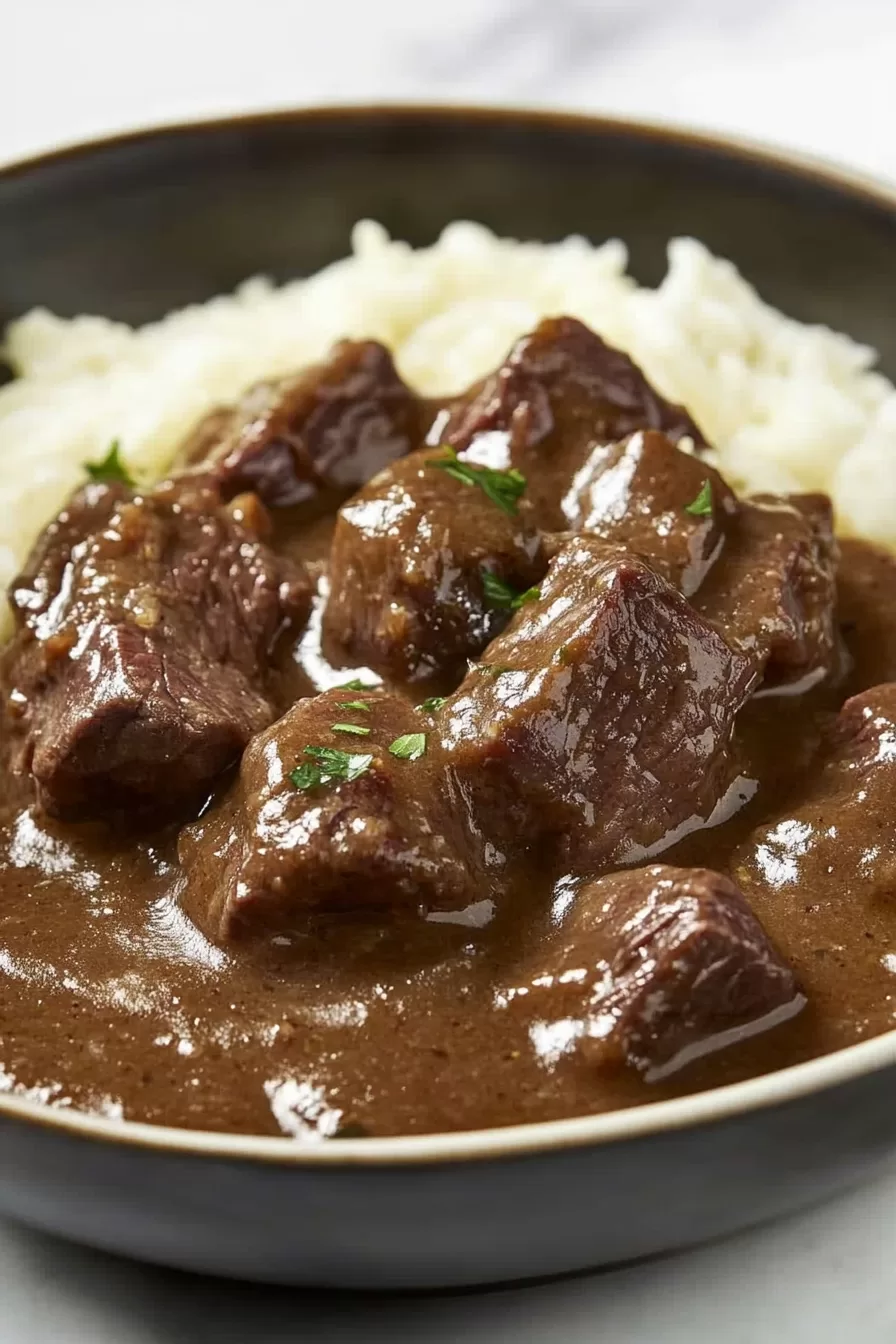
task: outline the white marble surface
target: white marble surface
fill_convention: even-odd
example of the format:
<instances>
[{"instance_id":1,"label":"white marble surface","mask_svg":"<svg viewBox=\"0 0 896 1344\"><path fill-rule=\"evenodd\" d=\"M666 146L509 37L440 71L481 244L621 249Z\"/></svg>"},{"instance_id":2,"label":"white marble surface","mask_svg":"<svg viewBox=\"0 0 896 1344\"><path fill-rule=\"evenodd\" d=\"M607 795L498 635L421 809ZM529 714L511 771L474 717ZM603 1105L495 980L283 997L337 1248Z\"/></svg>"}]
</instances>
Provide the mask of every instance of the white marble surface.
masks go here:
<instances>
[{"instance_id":1,"label":"white marble surface","mask_svg":"<svg viewBox=\"0 0 896 1344\"><path fill-rule=\"evenodd\" d=\"M0 159L115 128L236 109L318 101L413 98L540 102L691 122L787 142L896 177L896 2L889 0L456 0L442 6L405 0L343 0L337 5L304 0L158 0L139 5L120 0L0 0ZM177 1344L382 1341L498 1341L633 1344L687 1344L724 1338L727 1344L829 1344L849 1338L867 1344L896 1340L896 1168L888 1177L819 1210L702 1250L642 1266L531 1289L433 1299L387 1300L252 1289L166 1274L78 1250L15 1227L0 1225L0 1344Z\"/></svg>"},{"instance_id":2,"label":"white marble surface","mask_svg":"<svg viewBox=\"0 0 896 1344\"><path fill-rule=\"evenodd\" d=\"M541 102L681 120L778 139L896 174L896 137L893 132L896 7L891 0L446 0L341 0L338 5L312 0L159 0L140 5L114 0L0 0L0 153L7 155L119 126L244 108L378 97Z\"/></svg>"}]
</instances>

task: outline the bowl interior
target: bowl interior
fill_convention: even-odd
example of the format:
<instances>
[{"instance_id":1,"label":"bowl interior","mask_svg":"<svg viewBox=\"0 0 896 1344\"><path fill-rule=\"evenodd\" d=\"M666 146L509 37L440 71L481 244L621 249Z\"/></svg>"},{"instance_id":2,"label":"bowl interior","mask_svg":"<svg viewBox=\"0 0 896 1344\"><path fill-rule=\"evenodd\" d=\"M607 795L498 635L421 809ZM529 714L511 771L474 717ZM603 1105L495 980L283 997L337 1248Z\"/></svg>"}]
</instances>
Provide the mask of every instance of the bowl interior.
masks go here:
<instances>
[{"instance_id":1,"label":"bowl interior","mask_svg":"<svg viewBox=\"0 0 896 1344\"><path fill-rule=\"evenodd\" d=\"M828 322L879 348L887 367L896 369L896 333L887 281L896 271L896 204L748 150L738 151L684 134L548 114L380 108L326 111L246 119L144 134L44 158L0 173L0 324L40 303L66 315L89 310L136 323L157 317L172 308L225 291L249 275L264 273L281 280L312 271L346 253L352 223L371 216L414 244L430 243L449 220L472 217L510 236L549 240L580 232L595 241L614 235L626 239L637 278L654 284L663 272L665 241L675 234L693 234L736 262L769 299L802 320Z\"/></svg>"},{"instance_id":2,"label":"bowl interior","mask_svg":"<svg viewBox=\"0 0 896 1344\"><path fill-rule=\"evenodd\" d=\"M451 219L476 218L503 234L548 241L578 232L595 241L616 235L628 242L633 270L642 282L655 283L663 273L667 238L690 233L733 260L768 299L801 320L825 322L879 348L884 368L896 373L896 335L891 296L896 269L896 197L811 167L676 132L548 114L381 108L286 114L156 131L50 155L0 172L0 325L39 303L65 315L91 311L131 322L151 320L171 309L228 290L249 275L264 273L281 280L308 273L346 254L352 224L371 216L414 244L430 243ZM710 1117L712 1103L705 1097L661 1106L669 1123ZM632 1125L610 1116L558 1124L577 1138ZM832 1062L801 1067L802 1088L837 1082L841 1071ZM856 1048L874 1069L892 1062L896 1038ZM770 1099L783 1097L787 1082L781 1074L767 1091ZM761 1100L754 1083L736 1090L745 1102ZM457 1135L452 1146L462 1152L469 1146ZM257 1141L260 1150L284 1141Z\"/></svg>"}]
</instances>

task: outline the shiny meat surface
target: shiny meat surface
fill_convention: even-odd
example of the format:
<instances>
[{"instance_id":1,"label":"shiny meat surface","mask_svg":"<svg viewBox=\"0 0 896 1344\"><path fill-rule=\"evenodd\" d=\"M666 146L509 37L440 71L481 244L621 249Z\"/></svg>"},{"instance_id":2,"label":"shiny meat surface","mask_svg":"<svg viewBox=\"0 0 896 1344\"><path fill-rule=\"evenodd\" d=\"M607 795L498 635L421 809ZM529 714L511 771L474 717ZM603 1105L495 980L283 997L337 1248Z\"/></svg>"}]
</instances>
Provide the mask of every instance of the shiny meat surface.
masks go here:
<instances>
[{"instance_id":1,"label":"shiny meat surface","mask_svg":"<svg viewBox=\"0 0 896 1344\"><path fill-rule=\"evenodd\" d=\"M274 553L258 535L265 523L262 507L227 509L203 480L190 478L138 496L89 488L67 509L65 525L44 538L26 571L12 586L19 630L3 661L12 713L13 765L33 777L41 805L59 815L92 816L125 807L163 810L203 799L220 774L236 763L249 738L271 722L277 710L267 686L268 666L278 641L289 630L298 630L310 607L310 585L302 567Z\"/></svg>"},{"instance_id":2,"label":"shiny meat surface","mask_svg":"<svg viewBox=\"0 0 896 1344\"><path fill-rule=\"evenodd\" d=\"M528 493L541 528L563 530L567 525L563 504L578 472L586 465L595 447L624 439L638 430L660 429L674 441L686 436L699 446L706 441L685 410L666 401L650 386L630 357L613 348L575 319L562 317L544 320L537 329L514 346L503 366L487 380L475 396L455 409L440 430L442 439L459 450L467 450L496 467L512 466L522 471L530 482Z\"/></svg>"},{"instance_id":3,"label":"shiny meat surface","mask_svg":"<svg viewBox=\"0 0 896 1344\"><path fill-rule=\"evenodd\" d=\"M739 873L748 874L751 885L759 883L772 889L810 892L815 897L847 902L858 897L891 901L896 897L896 830L893 801L896 796L896 682L871 688L847 701L823 743L820 768L809 790L800 790L794 806L758 829L735 859Z\"/></svg>"},{"instance_id":4,"label":"shiny meat surface","mask_svg":"<svg viewBox=\"0 0 896 1344\"><path fill-rule=\"evenodd\" d=\"M125 484L116 483L88 483L77 490L61 513L48 526L35 544L22 572L14 580L9 593L9 600L18 625L35 628L63 589L73 550L89 536L103 529L119 505L130 498L131 492Z\"/></svg>"},{"instance_id":5,"label":"shiny meat surface","mask_svg":"<svg viewBox=\"0 0 896 1344\"><path fill-rule=\"evenodd\" d=\"M188 882L184 906L211 938L227 940L262 933L306 937L308 912L458 909L480 900L481 878L465 851L469 848L445 801L444 764L428 746L426 724L405 699L378 691L356 692L333 690L313 699L303 700L252 742L244 755L238 785L219 806L183 832L179 851ZM410 757L392 754L401 741L411 740Z\"/></svg>"},{"instance_id":6,"label":"shiny meat surface","mask_svg":"<svg viewBox=\"0 0 896 1344\"><path fill-rule=\"evenodd\" d=\"M469 659L476 658L510 618L513 599L539 581L546 567L542 543L527 505L514 502L509 513L475 485L455 478L437 464L451 461L443 452L423 449L381 473L338 512L329 565L329 598L324 616L325 645L337 664L368 666L390 678L414 682L458 680Z\"/></svg>"},{"instance_id":7,"label":"shiny meat surface","mask_svg":"<svg viewBox=\"0 0 896 1344\"><path fill-rule=\"evenodd\" d=\"M805 1005L793 971L771 943L741 892L726 876L703 869L685 869L656 865L612 874L578 887L558 933L528 984L541 1041L563 1051L577 1051L587 1066L607 1070L630 1064L652 1082L684 1064L795 1016Z\"/></svg>"},{"instance_id":8,"label":"shiny meat surface","mask_svg":"<svg viewBox=\"0 0 896 1344\"><path fill-rule=\"evenodd\" d=\"M575 867L642 862L693 829L725 820L753 793L755 785L741 775L732 746L733 721L756 683L750 663L694 612L681 595L639 559L582 536L570 542L552 562L539 599L522 608L507 631L490 645L487 661L473 668L442 712L442 739L454 788L473 826L510 851L521 842L555 847L563 863Z\"/></svg>"},{"instance_id":9,"label":"shiny meat surface","mask_svg":"<svg viewBox=\"0 0 896 1344\"><path fill-rule=\"evenodd\" d=\"M696 457L682 451L664 434L653 431L635 434L621 443L597 446L577 475L562 505L568 529L583 532L623 545L648 559L654 568L690 598L698 589L723 549L727 530L737 510L736 498L717 471Z\"/></svg>"},{"instance_id":10,"label":"shiny meat surface","mask_svg":"<svg viewBox=\"0 0 896 1344\"><path fill-rule=\"evenodd\" d=\"M838 550L834 537L831 505L826 497L813 495L781 497L767 495L743 500L719 564L693 601L697 610L723 627L728 638L747 654L763 672L767 693L790 693L807 688L828 677L835 679L845 670L844 654L834 615Z\"/></svg>"},{"instance_id":11,"label":"shiny meat surface","mask_svg":"<svg viewBox=\"0 0 896 1344\"><path fill-rule=\"evenodd\" d=\"M833 541L829 502L818 496L737 500L707 459L676 447L682 436L704 445L686 412L663 401L629 360L570 319L553 319L519 342L496 375L449 406L420 405L373 343L343 343L324 365L269 386L208 420L182 453L183 473L146 494L122 485L86 485L46 530L11 595L18 630L2 657L3 720L0 818L0 1090L116 1117L317 1141L348 1135L423 1133L591 1114L713 1087L805 1060L893 1028L896 955L893 826L896 653L896 559L854 540Z\"/></svg>"},{"instance_id":12,"label":"shiny meat surface","mask_svg":"<svg viewBox=\"0 0 896 1344\"><path fill-rule=\"evenodd\" d=\"M216 410L199 425L183 456L189 461L212 462L225 497L254 490L266 505L278 508L307 504L321 496L326 500L358 488L385 465L416 447L426 430L422 404L400 379L388 351L379 343L342 341L334 348L327 361L294 377L259 384L249 390L233 410Z\"/></svg>"}]
</instances>

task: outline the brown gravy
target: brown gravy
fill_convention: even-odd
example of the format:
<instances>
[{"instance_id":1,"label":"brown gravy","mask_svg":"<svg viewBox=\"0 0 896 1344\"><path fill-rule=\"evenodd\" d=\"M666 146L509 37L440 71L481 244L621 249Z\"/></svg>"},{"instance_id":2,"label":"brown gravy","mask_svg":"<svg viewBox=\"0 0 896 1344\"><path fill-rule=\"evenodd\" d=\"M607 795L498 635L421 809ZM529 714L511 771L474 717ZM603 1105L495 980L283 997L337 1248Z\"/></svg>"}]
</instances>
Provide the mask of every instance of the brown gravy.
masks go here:
<instances>
[{"instance_id":1,"label":"brown gravy","mask_svg":"<svg viewBox=\"0 0 896 1344\"><path fill-rule=\"evenodd\" d=\"M174 829L135 840L94 827L56 824L35 811L23 782L6 777L0 788L0 1090L111 1116L187 1127L314 1138L341 1133L404 1134L477 1128L601 1112L701 1090L800 1062L889 1030L896 1025L896 910L843 886L835 872L809 890L751 883L745 889L763 925L795 968L809 1003L789 1024L686 1067L662 1083L648 1084L634 1072L598 1074L574 1054L555 1058L539 1046L526 997L509 995L519 966L541 946L551 926L550 900L537 880L519 890L484 928L421 921L409 926L322 928L304 958L279 967L209 945L180 911ZM728 872L736 848L764 817L774 815L813 753L821 729L849 693L896 677L896 560L859 542L844 542L840 573L840 621L855 665L845 686L757 700L745 711L746 735L760 789L751 804L724 826L686 839L662 858L663 863L704 864ZM296 689L322 688L345 679L322 659L312 625L297 654ZM330 526L327 520L302 533L301 553L323 572Z\"/></svg>"}]
</instances>

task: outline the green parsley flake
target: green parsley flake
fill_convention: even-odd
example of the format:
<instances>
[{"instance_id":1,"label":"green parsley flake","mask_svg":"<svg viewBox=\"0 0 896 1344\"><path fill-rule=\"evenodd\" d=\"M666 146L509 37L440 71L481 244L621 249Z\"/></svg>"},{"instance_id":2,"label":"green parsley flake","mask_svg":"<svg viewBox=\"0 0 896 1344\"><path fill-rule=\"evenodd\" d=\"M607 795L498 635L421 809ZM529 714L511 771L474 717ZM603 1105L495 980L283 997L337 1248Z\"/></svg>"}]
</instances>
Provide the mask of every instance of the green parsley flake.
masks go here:
<instances>
[{"instance_id":1,"label":"green parsley flake","mask_svg":"<svg viewBox=\"0 0 896 1344\"><path fill-rule=\"evenodd\" d=\"M531 587L523 592L518 592L511 586L492 572L487 570L482 572L483 589L486 601L493 607L517 610L524 605L540 598L540 589L536 586Z\"/></svg>"},{"instance_id":2,"label":"green parsley flake","mask_svg":"<svg viewBox=\"0 0 896 1344\"><path fill-rule=\"evenodd\" d=\"M491 571L486 570L481 573L484 596L489 605L493 607L511 609L517 597L516 590Z\"/></svg>"},{"instance_id":3,"label":"green parsley flake","mask_svg":"<svg viewBox=\"0 0 896 1344\"><path fill-rule=\"evenodd\" d=\"M531 602L536 601L540 598L541 592L539 586L532 586L514 598L512 605L514 610L518 610L525 605Z\"/></svg>"},{"instance_id":4,"label":"green parsley flake","mask_svg":"<svg viewBox=\"0 0 896 1344\"><path fill-rule=\"evenodd\" d=\"M420 707L424 712L431 713L435 713L439 711L446 702L447 697L441 696L430 697L423 701Z\"/></svg>"},{"instance_id":5,"label":"green parsley flake","mask_svg":"<svg viewBox=\"0 0 896 1344\"><path fill-rule=\"evenodd\" d=\"M415 762L425 754L427 737L425 733L410 733L396 738L390 745L388 749L393 756Z\"/></svg>"},{"instance_id":6,"label":"green parsley flake","mask_svg":"<svg viewBox=\"0 0 896 1344\"><path fill-rule=\"evenodd\" d=\"M294 786L301 791L309 791L335 781L353 781L368 770L374 759L372 754L354 754L331 748L310 746L304 749L304 755L312 758L292 771L289 777Z\"/></svg>"},{"instance_id":7,"label":"green parsley flake","mask_svg":"<svg viewBox=\"0 0 896 1344\"><path fill-rule=\"evenodd\" d=\"M320 766L311 762L306 762L292 771L289 777L294 786L301 791L309 791L324 783L324 776Z\"/></svg>"},{"instance_id":8,"label":"green parsley flake","mask_svg":"<svg viewBox=\"0 0 896 1344\"><path fill-rule=\"evenodd\" d=\"M508 515L513 516L518 512L518 502L526 487L526 477L515 468L500 470L458 459L455 449L444 445L445 457L428 459L426 464L444 471L455 480L480 489L488 499Z\"/></svg>"},{"instance_id":9,"label":"green parsley flake","mask_svg":"<svg viewBox=\"0 0 896 1344\"><path fill-rule=\"evenodd\" d=\"M711 483L708 478L704 481L696 498L684 508L686 513L695 516L707 516L712 514L713 506Z\"/></svg>"},{"instance_id":10,"label":"green parsley flake","mask_svg":"<svg viewBox=\"0 0 896 1344\"><path fill-rule=\"evenodd\" d=\"M332 732L363 736L368 736L372 730L368 727L346 723L334 723L331 727Z\"/></svg>"},{"instance_id":11,"label":"green parsley flake","mask_svg":"<svg viewBox=\"0 0 896 1344\"><path fill-rule=\"evenodd\" d=\"M349 709L357 712L368 713L370 712L369 702L358 700L339 702L339 707Z\"/></svg>"},{"instance_id":12,"label":"green parsley flake","mask_svg":"<svg viewBox=\"0 0 896 1344\"><path fill-rule=\"evenodd\" d=\"M121 460L120 453L120 442L117 438L111 444L105 458L98 462L84 463L84 468L90 481L94 483L120 483L128 487L133 487L135 483Z\"/></svg>"},{"instance_id":13,"label":"green parsley flake","mask_svg":"<svg viewBox=\"0 0 896 1344\"><path fill-rule=\"evenodd\" d=\"M351 691L358 690L370 690L376 688L356 678L345 682L338 685L335 689Z\"/></svg>"}]
</instances>

